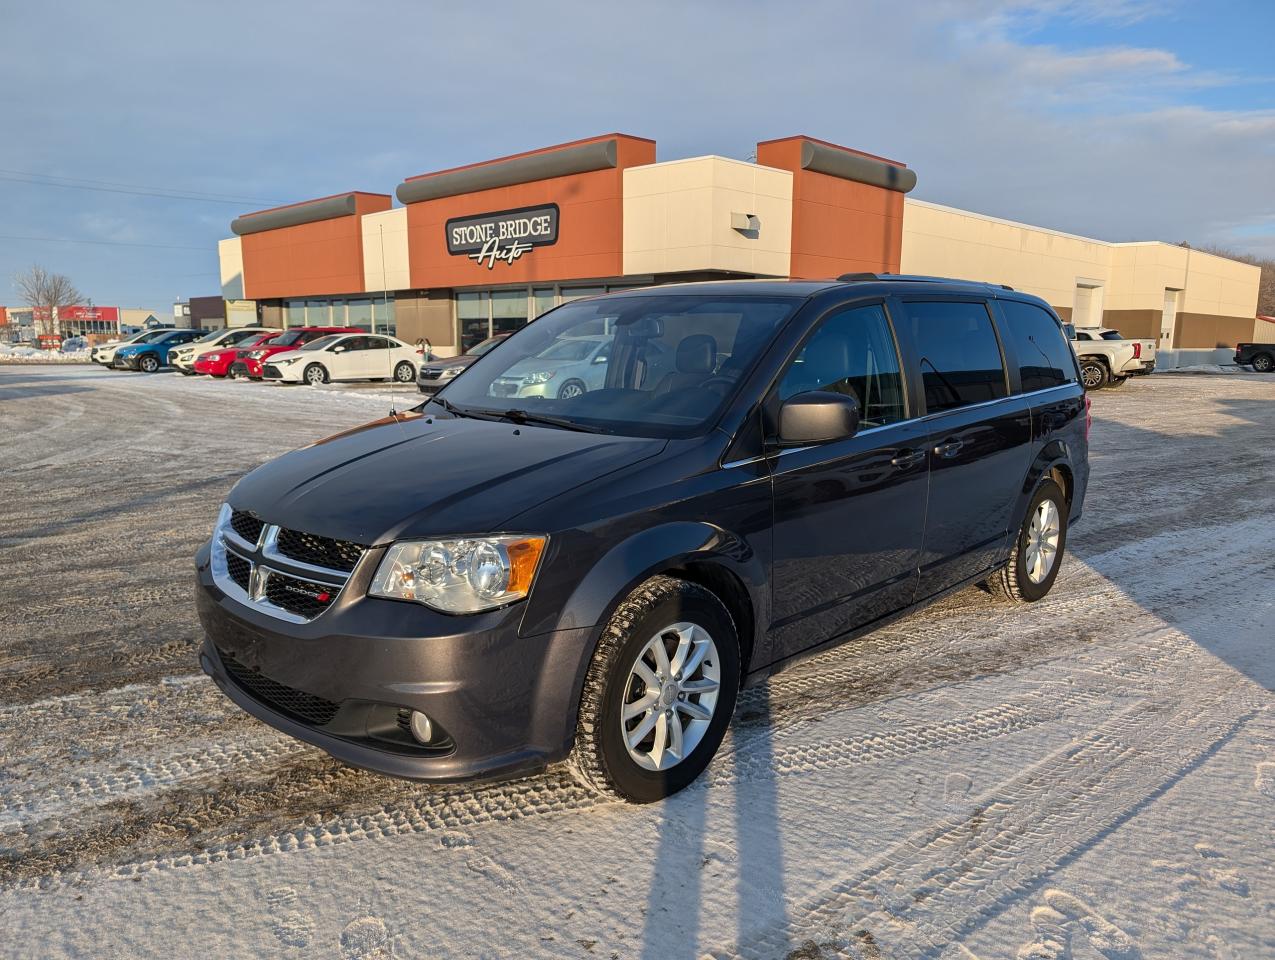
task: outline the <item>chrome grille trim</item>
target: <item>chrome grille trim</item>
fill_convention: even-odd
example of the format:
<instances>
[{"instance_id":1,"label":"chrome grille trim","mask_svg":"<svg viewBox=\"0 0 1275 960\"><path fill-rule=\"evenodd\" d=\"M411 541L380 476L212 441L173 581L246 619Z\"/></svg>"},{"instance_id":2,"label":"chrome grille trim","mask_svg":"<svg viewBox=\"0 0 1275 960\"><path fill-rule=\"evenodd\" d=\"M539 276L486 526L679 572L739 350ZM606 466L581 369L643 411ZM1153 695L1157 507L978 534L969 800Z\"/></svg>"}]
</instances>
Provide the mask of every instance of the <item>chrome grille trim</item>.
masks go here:
<instances>
[{"instance_id":1,"label":"chrome grille trim","mask_svg":"<svg viewBox=\"0 0 1275 960\"><path fill-rule=\"evenodd\" d=\"M293 559L278 552L277 545L280 526L266 523L257 544L249 544L236 534L229 524L230 513L226 509L214 532L211 547L211 569L213 580L224 594L253 609L290 623L308 623L321 616L337 602L352 572L317 566ZM269 598L270 584L275 577L300 583L315 582L324 587L331 587L331 597L324 608L313 616L303 616L271 602ZM248 565L248 589L244 589L229 573L227 557L232 555Z\"/></svg>"}]
</instances>

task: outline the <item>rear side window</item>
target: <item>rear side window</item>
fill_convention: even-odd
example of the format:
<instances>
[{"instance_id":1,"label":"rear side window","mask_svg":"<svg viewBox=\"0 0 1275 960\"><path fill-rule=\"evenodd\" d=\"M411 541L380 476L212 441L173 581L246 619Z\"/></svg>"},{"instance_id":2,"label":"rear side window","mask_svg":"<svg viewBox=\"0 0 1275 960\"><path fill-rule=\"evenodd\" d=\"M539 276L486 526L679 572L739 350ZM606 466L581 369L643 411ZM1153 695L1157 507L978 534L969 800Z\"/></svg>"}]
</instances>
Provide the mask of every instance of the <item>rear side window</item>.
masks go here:
<instances>
[{"instance_id":1,"label":"rear side window","mask_svg":"<svg viewBox=\"0 0 1275 960\"><path fill-rule=\"evenodd\" d=\"M980 302L936 301L914 301L906 304L913 339L919 356L928 413L935 413L1007 397L1008 392L1000 347L986 306Z\"/></svg>"},{"instance_id":2,"label":"rear side window","mask_svg":"<svg viewBox=\"0 0 1275 960\"><path fill-rule=\"evenodd\" d=\"M900 421L905 415L903 387L896 345L884 312L880 304L843 310L826 318L803 347L782 380L779 391L782 401L798 393L822 390L856 397L861 407L861 422L864 427L879 426Z\"/></svg>"},{"instance_id":3,"label":"rear side window","mask_svg":"<svg viewBox=\"0 0 1275 960\"><path fill-rule=\"evenodd\" d=\"M1048 312L1033 304L1003 300L1001 306L1007 321L1009 338L1013 341L1018 358L1023 393L1059 386L1076 380L1076 370L1072 352L1061 326Z\"/></svg>"}]
</instances>

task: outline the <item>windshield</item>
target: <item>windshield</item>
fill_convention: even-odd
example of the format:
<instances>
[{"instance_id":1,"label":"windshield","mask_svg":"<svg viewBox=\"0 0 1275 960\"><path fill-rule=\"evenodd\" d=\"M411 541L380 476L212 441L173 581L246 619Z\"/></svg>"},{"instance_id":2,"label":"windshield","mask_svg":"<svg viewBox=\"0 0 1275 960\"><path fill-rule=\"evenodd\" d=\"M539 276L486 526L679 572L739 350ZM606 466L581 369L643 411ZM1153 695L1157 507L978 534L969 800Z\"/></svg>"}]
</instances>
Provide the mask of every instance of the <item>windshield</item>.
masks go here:
<instances>
[{"instance_id":1,"label":"windshield","mask_svg":"<svg viewBox=\"0 0 1275 960\"><path fill-rule=\"evenodd\" d=\"M227 331L221 330L214 330L193 341L195 343L202 343L211 342L225 335Z\"/></svg>"},{"instance_id":2,"label":"windshield","mask_svg":"<svg viewBox=\"0 0 1275 960\"><path fill-rule=\"evenodd\" d=\"M318 338L305 344L297 349L307 351L322 350L338 341L342 337L335 335L331 335Z\"/></svg>"},{"instance_id":3,"label":"windshield","mask_svg":"<svg viewBox=\"0 0 1275 960\"><path fill-rule=\"evenodd\" d=\"M461 413L499 416L509 411L562 419L589 428L630 435L664 437L692 436L707 430L734 390L800 302L794 297L667 295L606 297L567 304L540 317L490 351L443 391L446 401Z\"/></svg>"},{"instance_id":4,"label":"windshield","mask_svg":"<svg viewBox=\"0 0 1275 960\"><path fill-rule=\"evenodd\" d=\"M502 336L500 337L493 337L483 341L476 345L468 351L468 355L473 356L480 356L486 353L499 343L506 338Z\"/></svg>"},{"instance_id":5,"label":"windshield","mask_svg":"<svg viewBox=\"0 0 1275 960\"><path fill-rule=\"evenodd\" d=\"M271 342L271 346L291 345L297 342L303 336L302 331L298 330L292 330L276 335Z\"/></svg>"},{"instance_id":6,"label":"windshield","mask_svg":"<svg viewBox=\"0 0 1275 960\"><path fill-rule=\"evenodd\" d=\"M151 343L171 333L172 329L159 329L146 332L140 335L130 342L137 343Z\"/></svg>"}]
</instances>

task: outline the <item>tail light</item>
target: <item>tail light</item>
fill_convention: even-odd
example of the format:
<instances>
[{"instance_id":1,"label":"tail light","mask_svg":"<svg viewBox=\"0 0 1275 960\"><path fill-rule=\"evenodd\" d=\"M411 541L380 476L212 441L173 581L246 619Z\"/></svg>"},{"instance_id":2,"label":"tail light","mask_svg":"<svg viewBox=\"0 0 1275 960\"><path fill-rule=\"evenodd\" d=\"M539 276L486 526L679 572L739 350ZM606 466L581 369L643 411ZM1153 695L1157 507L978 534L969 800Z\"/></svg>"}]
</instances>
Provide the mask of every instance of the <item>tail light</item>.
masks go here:
<instances>
[{"instance_id":1,"label":"tail light","mask_svg":"<svg viewBox=\"0 0 1275 960\"><path fill-rule=\"evenodd\" d=\"M1091 412L1092 402L1092 398L1089 394L1085 394L1084 398L1085 410L1085 433L1086 441L1088 441L1092 425L1092 416Z\"/></svg>"},{"instance_id":2,"label":"tail light","mask_svg":"<svg viewBox=\"0 0 1275 960\"><path fill-rule=\"evenodd\" d=\"M1133 345L1133 359L1140 359L1141 355L1141 344L1136 341Z\"/></svg>"}]
</instances>

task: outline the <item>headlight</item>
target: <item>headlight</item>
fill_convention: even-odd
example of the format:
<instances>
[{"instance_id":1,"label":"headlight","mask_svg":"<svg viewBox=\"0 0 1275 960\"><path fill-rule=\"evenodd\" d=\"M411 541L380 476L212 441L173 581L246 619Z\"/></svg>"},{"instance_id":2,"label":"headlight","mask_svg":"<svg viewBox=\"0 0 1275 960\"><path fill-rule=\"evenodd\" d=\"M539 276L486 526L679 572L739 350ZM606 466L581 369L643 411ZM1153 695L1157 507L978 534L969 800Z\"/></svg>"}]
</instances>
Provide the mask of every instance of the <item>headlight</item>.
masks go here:
<instances>
[{"instance_id":1,"label":"headlight","mask_svg":"<svg viewBox=\"0 0 1275 960\"><path fill-rule=\"evenodd\" d=\"M297 362L303 358L298 357L292 357L290 358L276 359L272 361L275 365L288 365Z\"/></svg>"},{"instance_id":2,"label":"headlight","mask_svg":"<svg viewBox=\"0 0 1275 960\"><path fill-rule=\"evenodd\" d=\"M251 358L256 359L260 359L265 355L266 351L262 350L251 351L248 355Z\"/></svg>"},{"instance_id":3,"label":"headlight","mask_svg":"<svg viewBox=\"0 0 1275 960\"><path fill-rule=\"evenodd\" d=\"M556 371L540 371L525 375L523 378L523 384L535 384L544 383L555 377Z\"/></svg>"},{"instance_id":4,"label":"headlight","mask_svg":"<svg viewBox=\"0 0 1275 960\"><path fill-rule=\"evenodd\" d=\"M546 537L495 536L483 538L402 542L390 547L380 564L369 591L374 596L414 601L446 613L467 614L495 608L523 598L528 594L546 543Z\"/></svg>"},{"instance_id":5,"label":"headlight","mask_svg":"<svg viewBox=\"0 0 1275 960\"><path fill-rule=\"evenodd\" d=\"M444 378L449 378L454 377L460 373L462 368L457 367L442 368L441 375Z\"/></svg>"}]
</instances>

